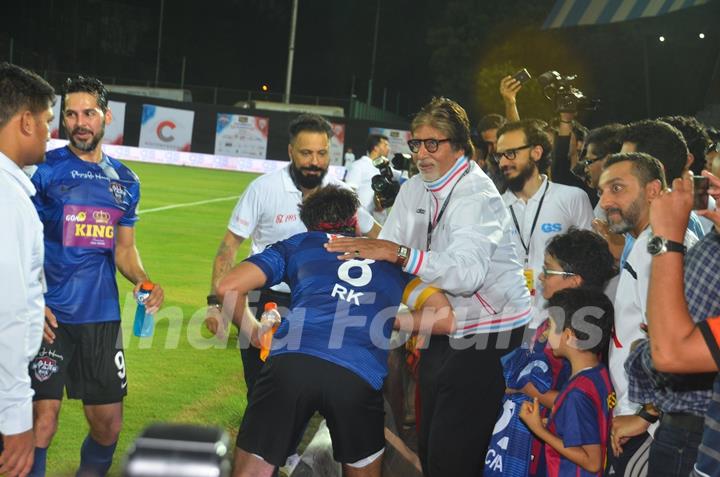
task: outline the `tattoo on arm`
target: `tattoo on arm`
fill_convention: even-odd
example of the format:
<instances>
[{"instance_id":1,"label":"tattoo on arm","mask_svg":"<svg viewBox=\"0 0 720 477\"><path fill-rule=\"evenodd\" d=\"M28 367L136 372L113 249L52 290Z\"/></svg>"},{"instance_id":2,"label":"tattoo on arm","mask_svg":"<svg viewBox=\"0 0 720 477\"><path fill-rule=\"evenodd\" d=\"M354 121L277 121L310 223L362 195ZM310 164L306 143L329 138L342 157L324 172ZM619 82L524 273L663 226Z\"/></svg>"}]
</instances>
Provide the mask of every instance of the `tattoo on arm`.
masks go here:
<instances>
[{"instance_id":1,"label":"tattoo on arm","mask_svg":"<svg viewBox=\"0 0 720 477\"><path fill-rule=\"evenodd\" d=\"M211 294L215 293L218 282L231 270L234 263L235 257L237 250L237 246L229 245L226 240L223 240L218 249L214 262L211 286Z\"/></svg>"}]
</instances>

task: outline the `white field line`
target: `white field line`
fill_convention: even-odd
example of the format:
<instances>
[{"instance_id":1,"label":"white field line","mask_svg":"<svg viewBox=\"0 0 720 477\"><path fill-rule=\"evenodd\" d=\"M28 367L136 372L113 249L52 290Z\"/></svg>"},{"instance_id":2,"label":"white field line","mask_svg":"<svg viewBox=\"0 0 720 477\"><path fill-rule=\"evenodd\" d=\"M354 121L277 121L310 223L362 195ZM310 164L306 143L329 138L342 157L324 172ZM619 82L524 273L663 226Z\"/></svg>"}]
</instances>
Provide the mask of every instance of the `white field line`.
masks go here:
<instances>
[{"instance_id":1,"label":"white field line","mask_svg":"<svg viewBox=\"0 0 720 477\"><path fill-rule=\"evenodd\" d=\"M154 208L141 210L137 212L138 215L148 213L156 212L173 209L177 208L188 207L199 205L230 200L237 199L240 195L233 195L233 196L211 199L200 201L185 203L176 204Z\"/></svg>"}]
</instances>

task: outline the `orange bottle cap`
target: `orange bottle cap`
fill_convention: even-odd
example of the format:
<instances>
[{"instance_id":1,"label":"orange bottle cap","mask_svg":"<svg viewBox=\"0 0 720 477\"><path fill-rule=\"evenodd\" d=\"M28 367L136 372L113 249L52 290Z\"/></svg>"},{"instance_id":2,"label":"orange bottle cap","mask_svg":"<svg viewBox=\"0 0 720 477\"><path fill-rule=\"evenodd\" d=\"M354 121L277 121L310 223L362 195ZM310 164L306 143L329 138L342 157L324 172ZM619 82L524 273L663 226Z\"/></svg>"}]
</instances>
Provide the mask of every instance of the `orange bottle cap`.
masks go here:
<instances>
[{"instance_id":1,"label":"orange bottle cap","mask_svg":"<svg viewBox=\"0 0 720 477\"><path fill-rule=\"evenodd\" d=\"M149 281L146 281L141 284L140 290L145 291L150 291L154 289L154 283Z\"/></svg>"},{"instance_id":2,"label":"orange bottle cap","mask_svg":"<svg viewBox=\"0 0 720 477\"><path fill-rule=\"evenodd\" d=\"M272 310L277 309L277 304L274 302L267 302L264 306L264 311L268 311Z\"/></svg>"}]
</instances>

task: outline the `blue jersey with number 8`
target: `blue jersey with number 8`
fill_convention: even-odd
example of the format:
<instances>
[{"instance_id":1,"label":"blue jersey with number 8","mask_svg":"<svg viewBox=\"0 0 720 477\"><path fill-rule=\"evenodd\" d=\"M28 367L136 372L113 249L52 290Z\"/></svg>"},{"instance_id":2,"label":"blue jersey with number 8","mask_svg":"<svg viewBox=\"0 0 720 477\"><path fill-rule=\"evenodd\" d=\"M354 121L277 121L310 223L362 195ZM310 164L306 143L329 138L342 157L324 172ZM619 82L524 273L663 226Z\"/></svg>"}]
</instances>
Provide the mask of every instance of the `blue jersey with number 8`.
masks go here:
<instances>
[{"instance_id":1,"label":"blue jersey with number 8","mask_svg":"<svg viewBox=\"0 0 720 477\"><path fill-rule=\"evenodd\" d=\"M285 281L291 287L291 311L276 332L270 356L288 353L304 353L327 360L351 370L363 378L375 389L381 389L386 372L390 336L395 317L404 292L413 277L392 263L367 259L338 260L338 253L328 253L323 246L331 236L322 232L305 232L275 244L246 260L260 267L267 277L266 287Z\"/></svg>"}]
</instances>

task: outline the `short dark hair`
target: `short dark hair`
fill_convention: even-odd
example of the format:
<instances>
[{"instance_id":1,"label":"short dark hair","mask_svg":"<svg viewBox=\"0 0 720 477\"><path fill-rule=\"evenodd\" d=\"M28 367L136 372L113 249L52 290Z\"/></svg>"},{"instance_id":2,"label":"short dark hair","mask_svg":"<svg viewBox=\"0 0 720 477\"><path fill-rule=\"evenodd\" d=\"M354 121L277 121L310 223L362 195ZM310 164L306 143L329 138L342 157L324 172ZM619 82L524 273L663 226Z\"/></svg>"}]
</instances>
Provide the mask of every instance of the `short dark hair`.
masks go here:
<instances>
[{"instance_id":1,"label":"short dark hair","mask_svg":"<svg viewBox=\"0 0 720 477\"><path fill-rule=\"evenodd\" d=\"M78 76L66 79L63 90L65 96L72 93L82 92L90 94L95 97L98 105L102 112L105 113L108 109L108 92L105 86L99 79L93 77Z\"/></svg>"},{"instance_id":2,"label":"short dark hair","mask_svg":"<svg viewBox=\"0 0 720 477\"><path fill-rule=\"evenodd\" d=\"M55 93L53 87L38 75L21 67L3 61L0 65L0 128L4 127L17 113L26 108L34 115L43 111L55 102Z\"/></svg>"},{"instance_id":3,"label":"short dark hair","mask_svg":"<svg viewBox=\"0 0 720 477\"><path fill-rule=\"evenodd\" d=\"M592 231L571 227L567 232L552 237L546 246L545 252L554 258L561 266L563 271L576 274L582 278L582 286L604 289L610 279L617 274L614 257L610 251L607 241L598 234Z\"/></svg>"},{"instance_id":4,"label":"short dark hair","mask_svg":"<svg viewBox=\"0 0 720 477\"><path fill-rule=\"evenodd\" d=\"M526 119L524 120L507 123L498 130L497 135L498 139L503 135L509 132L520 130L525 134L527 144L535 146L538 145L544 149L541 157L537 163L538 169L541 173L546 173L550 163L550 159L552 152L552 146L549 139L542 126L544 122L534 119Z\"/></svg>"},{"instance_id":5,"label":"short dark hair","mask_svg":"<svg viewBox=\"0 0 720 477\"><path fill-rule=\"evenodd\" d=\"M632 171L643 187L654 180L659 180L663 189L667 187L666 175L663 166L659 160L646 153L638 152L632 153L618 153L610 155L605 162L603 166L603 170L607 169L611 166L618 163L626 161L631 162L633 166Z\"/></svg>"},{"instance_id":6,"label":"short dark hair","mask_svg":"<svg viewBox=\"0 0 720 477\"><path fill-rule=\"evenodd\" d=\"M351 190L335 185L327 185L308 195L299 206L301 220L309 231L322 231L330 233L339 233L355 235L355 215L360 204L356 194Z\"/></svg>"},{"instance_id":7,"label":"short dark hair","mask_svg":"<svg viewBox=\"0 0 720 477\"><path fill-rule=\"evenodd\" d=\"M589 129L583 125L575 121L572 126L572 131L575 136L576 140L580 142L584 142L589 132Z\"/></svg>"},{"instance_id":8,"label":"short dark hair","mask_svg":"<svg viewBox=\"0 0 720 477\"><path fill-rule=\"evenodd\" d=\"M612 123L590 130L585 139L585 147L593 143L594 147L594 151L597 157L603 158L611 154L620 152L622 145L621 134L623 130L624 126L618 123Z\"/></svg>"},{"instance_id":9,"label":"short dark hair","mask_svg":"<svg viewBox=\"0 0 720 477\"><path fill-rule=\"evenodd\" d=\"M498 129L507 123L507 119L503 116L495 113L491 113L484 116L480 119L476 129L479 134L492 129Z\"/></svg>"},{"instance_id":10,"label":"short dark hair","mask_svg":"<svg viewBox=\"0 0 720 477\"><path fill-rule=\"evenodd\" d=\"M705 152L708 146L711 141L705 127L696 118L689 116L677 116L665 116L658 119L667 123L677 128L683 136L687 145L689 152L693 155L694 159L690 167L695 175L700 175L706 164Z\"/></svg>"},{"instance_id":11,"label":"short dark hair","mask_svg":"<svg viewBox=\"0 0 720 477\"><path fill-rule=\"evenodd\" d=\"M557 330L570 329L575 336L580 341L578 349L597 354L604 353L608 346L614 321L614 308L612 303L602 290L590 287L580 287L578 288L569 288L558 291L549 299L547 307L550 312L549 317L556 325ZM561 309L564 313L553 312L553 307L556 311Z\"/></svg>"},{"instance_id":12,"label":"short dark hair","mask_svg":"<svg viewBox=\"0 0 720 477\"><path fill-rule=\"evenodd\" d=\"M632 123L626 126L621 133L621 141L636 144L636 152L646 153L658 159L664 167L666 179L670 183L681 176L687 162L688 149L684 138L679 130L666 122L648 119Z\"/></svg>"},{"instance_id":13,"label":"short dark hair","mask_svg":"<svg viewBox=\"0 0 720 477\"><path fill-rule=\"evenodd\" d=\"M456 102L450 99L442 97L435 97L418 112L411 123L411 130L414 131L418 128L424 125L435 128L446 134L455 150L462 149L468 158L472 158L474 153L474 147L471 140L469 120L466 111Z\"/></svg>"},{"instance_id":14,"label":"short dark hair","mask_svg":"<svg viewBox=\"0 0 720 477\"><path fill-rule=\"evenodd\" d=\"M372 134L368 136L367 143L367 147L366 152L369 154L374 148L380 144L382 140L389 141L389 139L387 136L379 134Z\"/></svg>"},{"instance_id":15,"label":"short dark hair","mask_svg":"<svg viewBox=\"0 0 720 477\"><path fill-rule=\"evenodd\" d=\"M321 116L316 114L301 114L290 122L288 131L290 144L294 142L294 141L301 132L309 132L322 133L326 134L329 140L333 135L333 131L329 122Z\"/></svg>"}]
</instances>

